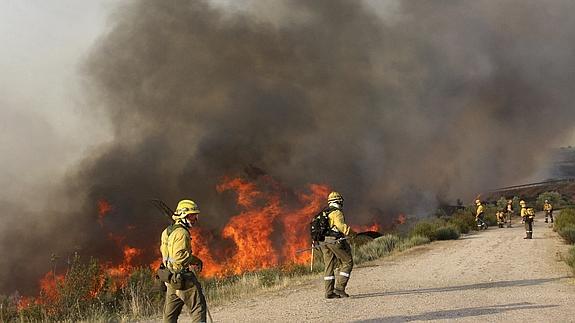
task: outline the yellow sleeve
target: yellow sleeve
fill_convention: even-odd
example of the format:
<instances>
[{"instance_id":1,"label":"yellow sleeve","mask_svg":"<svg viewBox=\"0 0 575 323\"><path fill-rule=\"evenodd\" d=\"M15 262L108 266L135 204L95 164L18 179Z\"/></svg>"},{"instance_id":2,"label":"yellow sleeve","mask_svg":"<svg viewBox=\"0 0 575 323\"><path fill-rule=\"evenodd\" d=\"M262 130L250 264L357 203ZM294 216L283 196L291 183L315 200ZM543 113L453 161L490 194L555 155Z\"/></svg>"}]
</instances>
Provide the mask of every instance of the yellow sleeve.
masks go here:
<instances>
[{"instance_id":1,"label":"yellow sleeve","mask_svg":"<svg viewBox=\"0 0 575 323\"><path fill-rule=\"evenodd\" d=\"M179 271L189 266L191 262L192 258L191 242L190 237L188 231L182 228L176 228L170 235L168 239L169 262L172 264L171 266L174 271Z\"/></svg>"},{"instance_id":2,"label":"yellow sleeve","mask_svg":"<svg viewBox=\"0 0 575 323\"><path fill-rule=\"evenodd\" d=\"M522 208L521 211L521 217L526 217L527 215L527 210L526 208Z\"/></svg>"},{"instance_id":3,"label":"yellow sleeve","mask_svg":"<svg viewBox=\"0 0 575 323\"><path fill-rule=\"evenodd\" d=\"M162 257L162 262L165 264L168 258L168 238L167 229L166 229L162 232L161 236L161 239L160 250Z\"/></svg>"},{"instance_id":4,"label":"yellow sleeve","mask_svg":"<svg viewBox=\"0 0 575 323\"><path fill-rule=\"evenodd\" d=\"M347 236L351 234L355 234L355 233L345 222L344 215L342 211L340 210L336 210L334 211L333 211L329 214L330 224L331 227L334 227L340 232Z\"/></svg>"}]
</instances>

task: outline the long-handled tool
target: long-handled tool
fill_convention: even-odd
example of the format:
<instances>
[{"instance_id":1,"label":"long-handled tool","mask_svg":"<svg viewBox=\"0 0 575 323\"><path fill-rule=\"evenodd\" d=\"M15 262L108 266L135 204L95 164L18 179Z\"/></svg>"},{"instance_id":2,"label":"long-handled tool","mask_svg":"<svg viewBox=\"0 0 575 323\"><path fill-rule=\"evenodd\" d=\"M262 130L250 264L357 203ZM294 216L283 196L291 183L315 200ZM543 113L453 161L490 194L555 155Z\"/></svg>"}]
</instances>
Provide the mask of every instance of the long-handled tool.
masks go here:
<instances>
[{"instance_id":1,"label":"long-handled tool","mask_svg":"<svg viewBox=\"0 0 575 323\"><path fill-rule=\"evenodd\" d=\"M340 241L346 240L350 238L351 237L344 237L328 242L322 242L316 243L309 248L297 250L296 253L299 253L320 248L322 246L331 244L336 243Z\"/></svg>"}]
</instances>

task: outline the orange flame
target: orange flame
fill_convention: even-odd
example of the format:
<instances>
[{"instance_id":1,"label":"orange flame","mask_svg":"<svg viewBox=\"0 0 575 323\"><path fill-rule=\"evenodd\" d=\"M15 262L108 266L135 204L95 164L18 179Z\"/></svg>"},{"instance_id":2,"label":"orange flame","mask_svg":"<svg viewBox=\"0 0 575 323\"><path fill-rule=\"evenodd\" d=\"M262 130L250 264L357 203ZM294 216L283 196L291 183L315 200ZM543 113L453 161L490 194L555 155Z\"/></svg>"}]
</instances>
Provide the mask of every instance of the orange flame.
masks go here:
<instances>
[{"instance_id":1,"label":"orange flame","mask_svg":"<svg viewBox=\"0 0 575 323\"><path fill-rule=\"evenodd\" d=\"M113 209L111 205L107 200L101 199L97 201L98 213L98 220L99 224L103 227L103 221L105 216Z\"/></svg>"},{"instance_id":2,"label":"orange flame","mask_svg":"<svg viewBox=\"0 0 575 323\"><path fill-rule=\"evenodd\" d=\"M396 220L396 224L405 224L407 219L406 215L404 214L399 214L399 215Z\"/></svg>"},{"instance_id":3,"label":"orange flame","mask_svg":"<svg viewBox=\"0 0 575 323\"><path fill-rule=\"evenodd\" d=\"M356 232L365 232L370 231L379 232L381 228L380 225L374 222L373 224L369 225L351 225L352 229Z\"/></svg>"},{"instance_id":4,"label":"orange flame","mask_svg":"<svg viewBox=\"0 0 575 323\"><path fill-rule=\"evenodd\" d=\"M203 275L208 277L225 275L229 273L240 273L273 267L286 263L303 263L309 261L310 254L296 254L296 250L308 247L310 243L308 231L308 226L311 219L320 208L330 190L326 186L314 184L309 186L310 193L297 193L298 205L294 209L282 204L280 185L269 177L264 177L264 181L272 187L265 192L261 191L255 183L249 182L241 178L225 178L217 187L217 192L232 191L236 194L236 201L241 210L239 214L233 216L221 231L221 237L233 242L233 249L225 252L227 258L220 262L213 255L208 247L208 241L214 238L210 236L206 237L204 232L194 227L191 232L193 253L204 261L204 268Z\"/></svg>"},{"instance_id":5,"label":"orange flame","mask_svg":"<svg viewBox=\"0 0 575 323\"><path fill-rule=\"evenodd\" d=\"M295 253L299 249L304 249L310 246L309 225L312 218L322 207L331 189L325 185L315 184L308 185L304 192L295 192L288 205L283 197L287 194L280 184L268 176L261 176L256 183L240 178L224 178L216 188L219 193L230 191L234 193L239 212L231 218L218 235L196 226L190 230L192 250L193 254L202 260L204 264L202 275L206 277L223 276L268 268L291 263L302 264L310 261L310 253ZM144 250L125 243L127 237L108 232L108 237L124 253L120 264L110 262L104 265L104 272L87 297L96 297L104 287L107 278L111 278L112 288L116 290L124 286L129 276L143 258ZM58 299L57 282L63 280L64 276L56 276L50 271L41 281L42 299ZM97 202L98 210L98 221L103 228L105 216L114 209L108 201L102 199ZM379 231L380 227L375 221L372 225L355 227L356 231ZM22 298L18 305L24 308L40 300L31 298ZM154 270L159 267L161 260L160 257L149 266ZM135 230L134 226L126 226L126 234ZM153 243L154 254L159 254L159 248ZM401 215L397 221L401 223L405 222L405 216Z\"/></svg>"}]
</instances>

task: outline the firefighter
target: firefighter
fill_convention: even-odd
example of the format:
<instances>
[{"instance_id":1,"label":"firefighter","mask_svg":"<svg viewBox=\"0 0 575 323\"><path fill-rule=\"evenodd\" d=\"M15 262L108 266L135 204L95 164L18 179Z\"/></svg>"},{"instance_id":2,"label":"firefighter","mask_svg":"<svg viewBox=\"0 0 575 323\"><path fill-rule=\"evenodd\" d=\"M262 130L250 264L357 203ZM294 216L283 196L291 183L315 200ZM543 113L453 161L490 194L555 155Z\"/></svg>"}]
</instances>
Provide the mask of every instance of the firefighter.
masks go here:
<instances>
[{"instance_id":1,"label":"firefighter","mask_svg":"<svg viewBox=\"0 0 575 323\"><path fill-rule=\"evenodd\" d=\"M481 201L478 198L475 202L476 206L477 206L476 215L476 219L477 225L479 230L483 229L486 230L488 226L484 220L484 208Z\"/></svg>"},{"instance_id":2,"label":"firefighter","mask_svg":"<svg viewBox=\"0 0 575 323\"><path fill-rule=\"evenodd\" d=\"M521 199L520 203L521 209L521 216L525 224L526 236L524 239L532 239L533 227L534 212L533 208L528 208L525 201Z\"/></svg>"},{"instance_id":3,"label":"firefighter","mask_svg":"<svg viewBox=\"0 0 575 323\"><path fill-rule=\"evenodd\" d=\"M550 218L550 222L552 223L554 222L553 217L553 207L549 200L545 200L545 202L543 206L543 210L545 211L545 223L548 223L548 217Z\"/></svg>"},{"instance_id":4,"label":"firefighter","mask_svg":"<svg viewBox=\"0 0 575 323\"><path fill-rule=\"evenodd\" d=\"M160 249L163 259L163 265L168 269L171 274L168 282L165 283L167 287L163 316L164 322L177 322L178 317L184 305L188 307L191 318L193 322L206 322L207 304L200 284L193 270L200 272L202 268L202 261L192 254L191 243L191 239L189 229L197 222L200 211L196 203L191 200L181 200L178 204L175 212L172 218L175 222L162 232Z\"/></svg>"},{"instance_id":5,"label":"firefighter","mask_svg":"<svg viewBox=\"0 0 575 323\"><path fill-rule=\"evenodd\" d=\"M503 228L505 223L505 213L503 209L499 209L498 211L497 209L496 215L498 226L499 228Z\"/></svg>"},{"instance_id":6,"label":"firefighter","mask_svg":"<svg viewBox=\"0 0 575 323\"><path fill-rule=\"evenodd\" d=\"M507 227L510 228L511 226L511 219L513 215L514 210L513 209L513 200L508 200L507 202L506 211L507 215L506 213Z\"/></svg>"},{"instance_id":7,"label":"firefighter","mask_svg":"<svg viewBox=\"0 0 575 323\"><path fill-rule=\"evenodd\" d=\"M351 251L351 247L348 240L334 241L346 237L354 238L356 234L345 222L343 210L343 198L339 192L331 192L328 196L328 215L330 229L325 238L325 245L321 246L324 259L325 269L324 275L325 287L325 297L329 299L334 298L350 297L345 291L353 266L353 260ZM337 279L335 273L338 272Z\"/></svg>"}]
</instances>

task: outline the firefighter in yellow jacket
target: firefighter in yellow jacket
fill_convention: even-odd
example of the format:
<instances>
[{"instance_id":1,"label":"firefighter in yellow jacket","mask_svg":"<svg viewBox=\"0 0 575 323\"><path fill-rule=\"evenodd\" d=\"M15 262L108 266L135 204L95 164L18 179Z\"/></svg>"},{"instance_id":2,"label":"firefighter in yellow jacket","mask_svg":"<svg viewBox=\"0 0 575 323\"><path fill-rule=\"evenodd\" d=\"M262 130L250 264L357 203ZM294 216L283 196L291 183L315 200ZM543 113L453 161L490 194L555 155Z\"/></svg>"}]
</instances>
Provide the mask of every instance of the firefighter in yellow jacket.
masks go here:
<instances>
[{"instance_id":1,"label":"firefighter in yellow jacket","mask_svg":"<svg viewBox=\"0 0 575 323\"><path fill-rule=\"evenodd\" d=\"M178 317L184 305L188 307L191 318L193 322L206 322L207 305L203 293L202 288L190 266L197 271L201 271L202 267L202 261L198 258L192 255L191 240L189 228L196 223L200 212L196 203L190 200L181 200L178 204L175 213L172 217L174 223L162 232L160 249L163 259L163 264L171 273L169 281L165 283L167 287L163 316L164 322L177 322Z\"/></svg>"},{"instance_id":2,"label":"firefighter in yellow jacket","mask_svg":"<svg viewBox=\"0 0 575 323\"><path fill-rule=\"evenodd\" d=\"M353 266L353 260L351 251L351 247L348 240L341 240L336 242L336 240L348 237L355 237L356 234L345 222L343 211L343 197L337 192L331 192L328 196L328 215L330 230L329 234L325 238L325 244L321 248L323 254L325 267L324 277L325 285L325 298L333 298L350 297L345 291Z\"/></svg>"},{"instance_id":3,"label":"firefighter in yellow jacket","mask_svg":"<svg viewBox=\"0 0 575 323\"><path fill-rule=\"evenodd\" d=\"M511 199L507 201L506 211L507 227L510 228L511 226L511 222L513 214L514 216L513 204L513 200Z\"/></svg>"},{"instance_id":4,"label":"firefighter in yellow jacket","mask_svg":"<svg viewBox=\"0 0 575 323\"><path fill-rule=\"evenodd\" d=\"M485 231L488 227L487 223L484 220L484 208L482 204L481 200L477 199L475 202L477 207L476 214L476 221L478 229L479 230L484 229Z\"/></svg>"},{"instance_id":5,"label":"firefighter in yellow jacket","mask_svg":"<svg viewBox=\"0 0 575 323\"><path fill-rule=\"evenodd\" d=\"M552 223L554 222L553 215L553 207L549 200L545 200L543 207L543 209L545 212L545 223L548 223L548 218L550 218L550 222Z\"/></svg>"},{"instance_id":6,"label":"firefighter in yellow jacket","mask_svg":"<svg viewBox=\"0 0 575 323\"><path fill-rule=\"evenodd\" d=\"M525 223L526 237L523 238L525 239L532 239L533 229L533 221L535 214L533 208L528 208L525 201L521 199L520 203L521 209L521 216Z\"/></svg>"}]
</instances>

